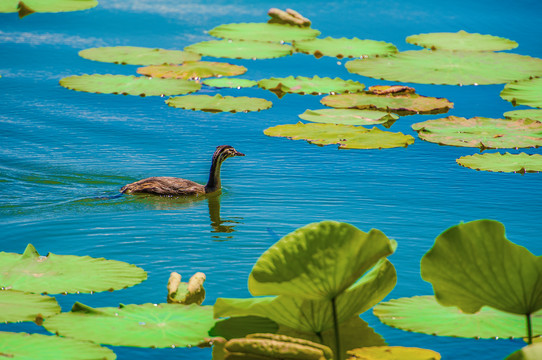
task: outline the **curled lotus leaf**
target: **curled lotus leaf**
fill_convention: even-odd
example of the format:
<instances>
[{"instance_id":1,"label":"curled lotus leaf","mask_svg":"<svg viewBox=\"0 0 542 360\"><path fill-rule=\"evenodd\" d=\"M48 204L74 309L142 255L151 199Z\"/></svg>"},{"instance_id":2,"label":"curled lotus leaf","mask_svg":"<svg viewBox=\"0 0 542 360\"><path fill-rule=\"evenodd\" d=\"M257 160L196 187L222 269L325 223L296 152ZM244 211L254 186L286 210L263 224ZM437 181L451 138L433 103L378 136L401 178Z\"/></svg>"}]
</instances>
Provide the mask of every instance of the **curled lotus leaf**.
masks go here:
<instances>
[{"instance_id":1,"label":"curled lotus leaf","mask_svg":"<svg viewBox=\"0 0 542 360\"><path fill-rule=\"evenodd\" d=\"M430 84L467 85L497 84L526 79L542 76L542 59L510 53L462 51L442 51L420 50L401 52L384 57L348 61L345 66L350 72L378 79L404 82Z\"/></svg>"},{"instance_id":2,"label":"curled lotus leaf","mask_svg":"<svg viewBox=\"0 0 542 360\"><path fill-rule=\"evenodd\" d=\"M461 157L455 161L462 166L477 170L496 172L514 172L523 174L527 172L542 172L542 155L538 154L531 155L526 153L514 154L507 153L503 154L499 153L487 153L483 154L477 154Z\"/></svg>"},{"instance_id":3,"label":"curled lotus leaf","mask_svg":"<svg viewBox=\"0 0 542 360\"><path fill-rule=\"evenodd\" d=\"M8 289L12 289L36 293L47 293L51 294L68 293L87 293L103 291L109 291L126 288L137 284L146 279L147 275L143 269L128 263L100 258L93 258L88 256L58 255L50 253L46 256L41 256L30 243L22 254L0 252L0 287Z\"/></svg>"},{"instance_id":4,"label":"curled lotus leaf","mask_svg":"<svg viewBox=\"0 0 542 360\"><path fill-rule=\"evenodd\" d=\"M542 358L542 343L538 342L524 347L508 356L505 360L537 360Z\"/></svg>"},{"instance_id":5,"label":"curled lotus leaf","mask_svg":"<svg viewBox=\"0 0 542 360\"><path fill-rule=\"evenodd\" d=\"M139 68L136 73L152 77L183 79L198 79L212 77L241 75L247 71L247 67L219 62L195 61L193 62L186 62L181 65L155 65Z\"/></svg>"},{"instance_id":6,"label":"curled lotus leaf","mask_svg":"<svg viewBox=\"0 0 542 360\"><path fill-rule=\"evenodd\" d=\"M365 58L371 57L386 56L397 52L398 50L393 44L382 41L368 40L355 38L351 39L345 38L335 38L327 37L322 39L315 39L295 41L293 45L296 51L307 54L311 54L318 58L322 56L327 56L340 58L352 58L356 57Z\"/></svg>"},{"instance_id":7,"label":"curled lotus leaf","mask_svg":"<svg viewBox=\"0 0 542 360\"><path fill-rule=\"evenodd\" d=\"M501 92L500 95L505 100L512 102L513 105L525 105L533 107L542 108L542 77L533 79L507 84Z\"/></svg>"},{"instance_id":8,"label":"curled lotus leaf","mask_svg":"<svg viewBox=\"0 0 542 360\"><path fill-rule=\"evenodd\" d=\"M91 360L95 359L106 360L112 360L116 359L115 353L109 349L92 343L87 341L76 340L57 336L50 336L38 334L17 333L9 332L0 332L0 357L7 359L13 358L18 359L62 360Z\"/></svg>"},{"instance_id":9,"label":"curled lotus leaf","mask_svg":"<svg viewBox=\"0 0 542 360\"><path fill-rule=\"evenodd\" d=\"M364 85L356 81L350 80L343 80L339 78L334 78L334 79L326 77L322 78L315 76L311 78L300 76L296 77L290 76L285 78L271 78L258 81L258 86L271 91L281 97L286 93L310 94L315 95L320 95L324 93L346 93L359 92L364 89Z\"/></svg>"},{"instance_id":10,"label":"curled lotus leaf","mask_svg":"<svg viewBox=\"0 0 542 360\"><path fill-rule=\"evenodd\" d=\"M114 47L101 47L86 49L79 52L80 56L86 59L103 62L116 63L116 64L143 65L181 64L187 61L196 61L200 60L201 56L193 53L177 50L168 50L157 48L126 46L118 46Z\"/></svg>"},{"instance_id":11,"label":"curled lotus leaf","mask_svg":"<svg viewBox=\"0 0 542 360\"><path fill-rule=\"evenodd\" d=\"M218 38L234 40L246 40L276 42L290 42L296 40L312 39L320 35L320 31L305 27L294 26L285 24L267 23L233 23L231 24L223 24L209 31L209 34Z\"/></svg>"},{"instance_id":12,"label":"curled lotus leaf","mask_svg":"<svg viewBox=\"0 0 542 360\"><path fill-rule=\"evenodd\" d=\"M229 78L220 78L216 79L208 79L203 81L202 83L208 86L220 88L244 88L253 87L257 85L257 81L247 79Z\"/></svg>"},{"instance_id":13,"label":"curled lotus leaf","mask_svg":"<svg viewBox=\"0 0 542 360\"><path fill-rule=\"evenodd\" d=\"M227 340L235 338L241 338L254 333L276 333L279 327L277 323L268 318L259 316L237 316L219 320L218 320L213 328L210 330L209 335L216 337L221 337Z\"/></svg>"},{"instance_id":14,"label":"curled lotus leaf","mask_svg":"<svg viewBox=\"0 0 542 360\"><path fill-rule=\"evenodd\" d=\"M69 76L60 80L60 85L66 88L77 91L96 93L119 94L128 95L151 96L176 95L186 94L197 91L201 88L201 84L192 81L181 79L166 79L142 77L132 76L103 74L94 74L92 75Z\"/></svg>"},{"instance_id":15,"label":"curled lotus leaf","mask_svg":"<svg viewBox=\"0 0 542 360\"><path fill-rule=\"evenodd\" d=\"M205 291L203 284L206 278L205 274L201 272L196 273L190 278L188 283L181 282L181 275L176 272L172 272L168 281L167 288L168 292L167 301L169 303L177 303L187 305L194 303L200 305L205 300Z\"/></svg>"},{"instance_id":16,"label":"curled lotus leaf","mask_svg":"<svg viewBox=\"0 0 542 360\"><path fill-rule=\"evenodd\" d=\"M206 56L221 58L242 59L265 59L281 57L293 54L293 49L290 45L255 41L240 41L218 40L212 40L210 41L204 41L185 47L184 50Z\"/></svg>"},{"instance_id":17,"label":"curled lotus leaf","mask_svg":"<svg viewBox=\"0 0 542 360\"><path fill-rule=\"evenodd\" d=\"M170 347L185 347L208 343L210 339L208 333L216 322L213 318L213 306L167 304L121 305L117 307L92 308L80 303L76 302L70 312L62 313L44 320L43 325L48 331L64 336L84 340L89 340L101 344L120 346L149 347L163 348Z\"/></svg>"},{"instance_id":18,"label":"curled lotus leaf","mask_svg":"<svg viewBox=\"0 0 542 360\"><path fill-rule=\"evenodd\" d=\"M415 296L396 299L380 303L374 307L373 312L384 324L403 330L433 335L470 338L521 338L525 336L525 320L524 316L509 313L483 306L478 312L472 314L466 313L454 306L444 306L438 303L434 296ZM542 334L542 313L533 314L534 334Z\"/></svg>"},{"instance_id":19,"label":"curled lotus leaf","mask_svg":"<svg viewBox=\"0 0 542 360\"><path fill-rule=\"evenodd\" d=\"M465 147L473 147L480 148L481 150L493 148L520 148L537 147L542 146L542 123L528 119L519 119L515 120L497 119L478 117L468 119L460 117L450 116L446 118L431 120L413 124L412 127L417 132L420 139L438 144Z\"/></svg>"},{"instance_id":20,"label":"curled lotus leaf","mask_svg":"<svg viewBox=\"0 0 542 360\"><path fill-rule=\"evenodd\" d=\"M434 33L430 33L413 35L406 38L406 42L412 44L435 50L448 50L471 51L490 51L509 50L517 47L518 43L508 39L491 35L485 35L477 33L469 33L462 30L455 33L448 32Z\"/></svg>"},{"instance_id":21,"label":"curled lotus leaf","mask_svg":"<svg viewBox=\"0 0 542 360\"><path fill-rule=\"evenodd\" d=\"M31 321L53 315L60 312L61 309L55 298L52 297L12 290L0 290L0 307L2 310L0 313L0 322L8 322Z\"/></svg>"},{"instance_id":22,"label":"curled lotus leaf","mask_svg":"<svg viewBox=\"0 0 542 360\"><path fill-rule=\"evenodd\" d=\"M177 108L210 112L244 112L265 110L271 107L272 103L266 99L247 97L241 97L223 96L219 94L214 96L204 95L190 95L170 98L165 102L170 106Z\"/></svg>"},{"instance_id":23,"label":"curled lotus leaf","mask_svg":"<svg viewBox=\"0 0 542 360\"><path fill-rule=\"evenodd\" d=\"M308 27L311 25L311 21L296 11L291 9L287 9L284 11L276 8L272 8L268 10L268 15L272 18L268 20L268 23L274 23L294 25L304 27Z\"/></svg>"},{"instance_id":24,"label":"curled lotus leaf","mask_svg":"<svg viewBox=\"0 0 542 360\"><path fill-rule=\"evenodd\" d=\"M277 137L285 137L294 140L305 140L312 144L323 145L338 144L340 149L377 149L401 147L406 147L414 143L414 139L412 136L380 130L376 127L369 130L359 127L349 125L333 124L310 123L306 124L300 122L296 124L278 125L264 130L265 135Z\"/></svg>"},{"instance_id":25,"label":"curled lotus leaf","mask_svg":"<svg viewBox=\"0 0 542 360\"><path fill-rule=\"evenodd\" d=\"M375 346L373 347L368 347L353 349L346 353L350 356L347 360L399 360L403 359L414 360L440 360L441 358L440 354L432 350L412 347L392 346Z\"/></svg>"},{"instance_id":26,"label":"curled lotus leaf","mask_svg":"<svg viewBox=\"0 0 542 360\"><path fill-rule=\"evenodd\" d=\"M33 13L38 12L52 13L59 12L66 12L84 10L97 6L98 2L97 0L50 0L46 1L40 0L2 0L0 3L0 13L18 12L20 18Z\"/></svg>"},{"instance_id":27,"label":"curled lotus leaf","mask_svg":"<svg viewBox=\"0 0 542 360\"><path fill-rule=\"evenodd\" d=\"M505 118L514 120L517 119L529 119L538 121L542 122L542 109L527 109L523 110L515 110L504 113Z\"/></svg>"},{"instance_id":28,"label":"curled lotus leaf","mask_svg":"<svg viewBox=\"0 0 542 360\"><path fill-rule=\"evenodd\" d=\"M307 109L305 112L299 115L301 119L313 122L349 125L360 125L364 126L382 124L386 124L394 121L399 118L397 115L383 111L371 110L347 109L329 109L311 110Z\"/></svg>"}]
</instances>

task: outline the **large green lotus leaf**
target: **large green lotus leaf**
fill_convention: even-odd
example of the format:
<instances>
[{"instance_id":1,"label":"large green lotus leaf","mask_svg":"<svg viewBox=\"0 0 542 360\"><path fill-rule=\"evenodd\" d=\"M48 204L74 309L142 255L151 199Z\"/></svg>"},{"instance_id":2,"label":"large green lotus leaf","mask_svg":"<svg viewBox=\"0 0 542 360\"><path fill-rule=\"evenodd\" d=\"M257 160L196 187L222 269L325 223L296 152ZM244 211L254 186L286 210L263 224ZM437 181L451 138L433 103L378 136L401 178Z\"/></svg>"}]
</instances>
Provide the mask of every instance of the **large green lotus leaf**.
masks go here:
<instances>
[{"instance_id":1,"label":"large green lotus leaf","mask_svg":"<svg viewBox=\"0 0 542 360\"><path fill-rule=\"evenodd\" d=\"M6 359L31 360L37 359L42 360L112 360L116 359L115 353L109 349L92 343L87 341L76 340L57 336L50 336L38 334L17 333L7 332L0 332L0 358Z\"/></svg>"},{"instance_id":2,"label":"large green lotus leaf","mask_svg":"<svg viewBox=\"0 0 542 360\"><path fill-rule=\"evenodd\" d=\"M241 97L223 96L219 94L214 96L204 95L190 95L171 98L165 101L169 106L186 109L206 111L209 112L241 112L258 111L268 109L272 106L271 102L265 99L248 97Z\"/></svg>"},{"instance_id":3,"label":"large green lotus leaf","mask_svg":"<svg viewBox=\"0 0 542 360\"><path fill-rule=\"evenodd\" d=\"M110 75L95 74L91 75L71 76L60 79L60 85L69 89L79 91L97 93L149 96L180 95L194 92L200 89L201 85L192 81L180 79L165 79L142 77L119 75Z\"/></svg>"},{"instance_id":4,"label":"large green lotus leaf","mask_svg":"<svg viewBox=\"0 0 542 360\"><path fill-rule=\"evenodd\" d=\"M18 0L2 0L0 3L0 13L13 12L19 12L20 17L36 12L47 12L47 13L75 11L89 9L97 6L98 2L97 0L46 0L48 1L40 0L26 0L22 1Z\"/></svg>"},{"instance_id":5,"label":"large green lotus leaf","mask_svg":"<svg viewBox=\"0 0 542 360\"><path fill-rule=\"evenodd\" d=\"M401 133L395 133L381 130L375 127L369 130L362 127L348 125L312 123L304 124L300 122L296 124L279 125L265 129L263 134L276 137L285 137L294 140L304 140L319 145L338 144L340 149L376 149L400 147L406 147L414 142L414 138L409 135L405 135Z\"/></svg>"},{"instance_id":6,"label":"large green lotus leaf","mask_svg":"<svg viewBox=\"0 0 542 360\"><path fill-rule=\"evenodd\" d=\"M345 109L329 109L311 110L307 109L304 113L299 115L301 119L313 122L349 125L365 125L363 126L382 124L397 120L399 117L396 115L388 112L373 110Z\"/></svg>"},{"instance_id":7,"label":"large green lotus leaf","mask_svg":"<svg viewBox=\"0 0 542 360\"><path fill-rule=\"evenodd\" d=\"M350 80L344 80L337 78L322 78L315 76L311 78L299 76L297 77L290 76L285 78L271 78L258 81L258 87L272 91L280 97L287 93L309 94L318 95L325 93L342 93L359 92L364 89L364 85L358 82Z\"/></svg>"},{"instance_id":8,"label":"large green lotus leaf","mask_svg":"<svg viewBox=\"0 0 542 360\"><path fill-rule=\"evenodd\" d=\"M492 148L518 148L537 147L542 146L542 123L528 119L507 120L503 119L493 119L480 117L476 117L468 119L460 117L450 116L446 118L431 120L413 124L412 128L418 132L418 136L423 140L444 145L448 145L464 147L476 147L482 150Z\"/></svg>"},{"instance_id":9,"label":"large green lotus leaf","mask_svg":"<svg viewBox=\"0 0 542 360\"><path fill-rule=\"evenodd\" d=\"M504 38L491 35L484 35L476 33L469 33L462 30L456 33L443 32L441 33L430 33L413 35L406 38L406 42L412 44L435 50L448 50L471 51L494 51L514 49L518 46L517 42Z\"/></svg>"},{"instance_id":10,"label":"large green lotus leaf","mask_svg":"<svg viewBox=\"0 0 542 360\"><path fill-rule=\"evenodd\" d=\"M215 79L208 79L203 81L202 83L208 86L220 88L238 88L253 87L257 85L257 81L247 79L229 78L219 78Z\"/></svg>"},{"instance_id":11,"label":"large green lotus leaf","mask_svg":"<svg viewBox=\"0 0 542 360\"><path fill-rule=\"evenodd\" d=\"M394 95L381 95L366 93L349 94L330 95L323 98L320 102L324 105L336 108L374 109L386 111L396 112L400 114L429 114L444 113L453 107L453 103L444 98L427 97L412 93L406 93Z\"/></svg>"},{"instance_id":12,"label":"large green lotus leaf","mask_svg":"<svg viewBox=\"0 0 542 360\"><path fill-rule=\"evenodd\" d=\"M233 317L217 321L214 327L210 330L209 335L215 337L222 337L226 339L241 338L254 333L276 333L279 327L277 323L265 317L255 316L241 316L237 317Z\"/></svg>"},{"instance_id":13,"label":"large green lotus leaf","mask_svg":"<svg viewBox=\"0 0 542 360\"><path fill-rule=\"evenodd\" d=\"M542 79L540 78L533 79L507 84L500 94L502 98L513 103L515 105L525 105L533 107L542 108Z\"/></svg>"},{"instance_id":14,"label":"large green lotus leaf","mask_svg":"<svg viewBox=\"0 0 542 360\"><path fill-rule=\"evenodd\" d=\"M514 120L517 119L529 119L538 121L542 122L542 110L540 109L527 109L523 110L517 110L509 111L504 113L505 118Z\"/></svg>"},{"instance_id":15,"label":"large green lotus leaf","mask_svg":"<svg viewBox=\"0 0 542 360\"><path fill-rule=\"evenodd\" d=\"M345 66L350 72L379 79L414 83L460 85L489 84L506 83L517 80L522 80L542 76L542 59L508 53L461 51L441 51L421 50L419 51L405 51L385 57L349 61Z\"/></svg>"},{"instance_id":16,"label":"large green lotus leaf","mask_svg":"<svg viewBox=\"0 0 542 360\"><path fill-rule=\"evenodd\" d=\"M440 360L441 358L440 354L432 350L420 348L395 346L375 346L373 347L366 347L349 350L347 354L350 356L347 360L406 360L404 359L413 360Z\"/></svg>"},{"instance_id":17,"label":"large green lotus leaf","mask_svg":"<svg viewBox=\"0 0 542 360\"><path fill-rule=\"evenodd\" d=\"M72 338L89 340L98 343L119 346L150 347L162 348L169 347L187 347L205 343L209 341L209 332L214 326L216 322L213 318L213 306L166 304L122 305L118 307L92 308L76 302L71 311L66 313L62 313L46 319L42 324L48 331Z\"/></svg>"},{"instance_id":18,"label":"large green lotus leaf","mask_svg":"<svg viewBox=\"0 0 542 360\"><path fill-rule=\"evenodd\" d=\"M488 307L483 307L473 314L466 313L454 306L444 306L438 303L434 296L415 296L410 298L402 298L380 303L374 307L373 312L384 324L404 330L433 335L472 338L520 338L526 336L525 316L507 313ZM542 312L532 316L534 335L542 334Z\"/></svg>"},{"instance_id":19,"label":"large green lotus leaf","mask_svg":"<svg viewBox=\"0 0 542 360\"><path fill-rule=\"evenodd\" d=\"M217 62L193 61L178 65L155 65L139 68L136 73L152 77L184 79L198 79L212 77L241 75L246 72L247 68L243 66L234 65L226 63Z\"/></svg>"},{"instance_id":20,"label":"large green lotus leaf","mask_svg":"<svg viewBox=\"0 0 542 360\"><path fill-rule=\"evenodd\" d=\"M176 50L169 50L154 48L127 46L118 46L114 47L102 47L86 49L79 52L80 56L86 59L103 62L107 62L119 64L140 65L180 64L189 61L196 61L200 60L201 56L193 53Z\"/></svg>"},{"instance_id":21,"label":"large green lotus leaf","mask_svg":"<svg viewBox=\"0 0 542 360\"><path fill-rule=\"evenodd\" d=\"M0 252L0 287L7 289L13 289L36 293L47 293L51 294L66 293L86 293L102 291L110 291L124 288L135 285L146 279L147 275L143 269L128 263L100 258L94 258L87 256L57 255L50 253L46 256L41 256L30 243L22 254Z\"/></svg>"},{"instance_id":22,"label":"large green lotus leaf","mask_svg":"<svg viewBox=\"0 0 542 360\"><path fill-rule=\"evenodd\" d=\"M335 38L327 37L323 39L315 39L299 41L295 41L293 45L296 51L308 54L312 54L318 58L324 56L336 57L340 59L346 57L350 58L357 57L363 58L379 56L386 56L399 51L393 44L382 41L368 40L364 40L356 38L350 39L344 38Z\"/></svg>"},{"instance_id":23,"label":"large green lotus leaf","mask_svg":"<svg viewBox=\"0 0 542 360\"><path fill-rule=\"evenodd\" d=\"M485 154L476 154L468 156L463 156L456 160L459 165L473 169L486 171L499 172L514 172L523 174L526 172L542 172L542 155L538 154L531 155L526 153L514 154L507 153L503 154L499 153L487 153Z\"/></svg>"},{"instance_id":24,"label":"large green lotus leaf","mask_svg":"<svg viewBox=\"0 0 542 360\"><path fill-rule=\"evenodd\" d=\"M508 356L505 360L538 360L542 358L542 343L536 343L527 346L515 352Z\"/></svg>"},{"instance_id":25,"label":"large green lotus leaf","mask_svg":"<svg viewBox=\"0 0 542 360\"><path fill-rule=\"evenodd\" d=\"M452 226L437 237L433 246L421 259L421 277L432 284L436 298L442 304L448 306L457 306L467 313L475 313L483 306L489 306L496 309L516 314L532 314L542 308L542 257L534 255L525 248L515 244L506 238L504 224L493 220L479 220Z\"/></svg>"},{"instance_id":26,"label":"large green lotus leaf","mask_svg":"<svg viewBox=\"0 0 542 360\"><path fill-rule=\"evenodd\" d=\"M34 321L38 318L47 317L62 311L55 298L41 295L12 290L0 290L0 322Z\"/></svg>"},{"instance_id":27,"label":"large green lotus leaf","mask_svg":"<svg viewBox=\"0 0 542 360\"><path fill-rule=\"evenodd\" d=\"M296 40L312 39L320 35L320 31L314 29L288 25L284 24L264 23L233 23L231 24L223 24L209 31L210 35L223 39L240 40L266 41L271 42L289 42Z\"/></svg>"},{"instance_id":28,"label":"large green lotus leaf","mask_svg":"<svg viewBox=\"0 0 542 360\"><path fill-rule=\"evenodd\" d=\"M184 50L206 56L222 58L243 59L265 59L281 57L293 54L293 49L290 45L275 43L271 43L255 41L240 41L218 40L212 40L210 41L204 41L185 47Z\"/></svg>"}]
</instances>

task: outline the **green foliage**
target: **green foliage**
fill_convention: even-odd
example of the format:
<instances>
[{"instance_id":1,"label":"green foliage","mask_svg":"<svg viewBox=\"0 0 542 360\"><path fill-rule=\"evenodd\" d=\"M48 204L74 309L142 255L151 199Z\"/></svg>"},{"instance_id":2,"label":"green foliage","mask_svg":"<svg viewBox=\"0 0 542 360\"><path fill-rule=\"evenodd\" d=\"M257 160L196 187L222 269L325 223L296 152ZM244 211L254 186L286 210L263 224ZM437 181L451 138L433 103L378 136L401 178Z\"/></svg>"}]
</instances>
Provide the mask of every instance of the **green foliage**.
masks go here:
<instances>
[{"instance_id":1,"label":"green foliage","mask_svg":"<svg viewBox=\"0 0 542 360\"><path fill-rule=\"evenodd\" d=\"M202 83L208 86L220 88L238 88L253 87L257 85L257 82L253 80L233 78L220 78L216 79L208 79L203 81Z\"/></svg>"},{"instance_id":2,"label":"green foliage","mask_svg":"<svg viewBox=\"0 0 542 360\"><path fill-rule=\"evenodd\" d=\"M0 313L0 322L34 321L38 318L46 317L60 312L61 309L55 298L52 297L12 290L0 290L0 309L2 310Z\"/></svg>"},{"instance_id":3,"label":"green foliage","mask_svg":"<svg viewBox=\"0 0 542 360\"><path fill-rule=\"evenodd\" d=\"M537 344L532 344L525 347L513 353L504 360L538 360L542 358L542 343L535 343Z\"/></svg>"},{"instance_id":4,"label":"green foliage","mask_svg":"<svg viewBox=\"0 0 542 360\"><path fill-rule=\"evenodd\" d=\"M500 94L501 97L506 100L512 102L513 105L525 105L533 107L542 108L542 78L536 78L507 84Z\"/></svg>"},{"instance_id":5,"label":"green foliage","mask_svg":"<svg viewBox=\"0 0 542 360\"><path fill-rule=\"evenodd\" d=\"M271 42L290 42L294 40L298 40L311 39L317 37L320 33L319 31L311 28L294 26L285 24L267 23L234 23L232 24L224 24L210 30L209 34L219 38L235 40L245 40L262 41L262 39Z\"/></svg>"},{"instance_id":6,"label":"green foliage","mask_svg":"<svg viewBox=\"0 0 542 360\"><path fill-rule=\"evenodd\" d=\"M349 58L358 57L362 58L384 56L397 52L397 48L393 44L382 41L368 40L364 40L356 38L350 39L344 38L335 38L327 37L322 39L315 39L295 41L293 45L296 51L302 53L311 54L318 58L322 56L327 56L340 58Z\"/></svg>"},{"instance_id":7,"label":"green foliage","mask_svg":"<svg viewBox=\"0 0 542 360\"><path fill-rule=\"evenodd\" d=\"M361 125L366 126L370 125L385 124L393 122L399 118L397 115L383 111L371 110L347 109L329 109L311 110L307 109L304 113L299 115L301 119L313 122L349 125Z\"/></svg>"},{"instance_id":8,"label":"green foliage","mask_svg":"<svg viewBox=\"0 0 542 360\"><path fill-rule=\"evenodd\" d=\"M247 67L218 62L194 61L186 62L181 65L155 65L139 68L136 73L152 77L183 79L197 79L221 76L231 76L243 74L247 71Z\"/></svg>"},{"instance_id":9,"label":"green foliage","mask_svg":"<svg viewBox=\"0 0 542 360\"><path fill-rule=\"evenodd\" d=\"M527 172L542 172L542 155L538 154L528 154L524 153L516 154L504 153L506 154L496 153L487 153L483 154L476 154L468 156L463 156L456 160L459 165L478 170L497 172L514 172L523 174Z\"/></svg>"},{"instance_id":10,"label":"green foliage","mask_svg":"<svg viewBox=\"0 0 542 360\"><path fill-rule=\"evenodd\" d=\"M179 97L173 97L165 101L170 106L177 108L205 111L208 112L233 112L231 113L241 112L258 111L268 109L272 106L271 102L265 99L248 97L241 97L223 96L219 94L214 96L204 95L190 95Z\"/></svg>"},{"instance_id":11,"label":"green foliage","mask_svg":"<svg viewBox=\"0 0 542 360\"><path fill-rule=\"evenodd\" d=\"M489 35L484 35L476 33L469 33L461 30L456 33L450 33L446 32L440 33L432 33L413 35L406 38L406 42L434 50L472 51L494 51L514 49L518 46L517 42L500 37Z\"/></svg>"},{"instance_id":12,"label":"green foliage","mask_svg":"<svg viewBox=\"0 0 542 360\"><path fill-rule=\"evenodd\" d=\"M258 81L258 87L272 91L280 98L286 93L293 93L319 95L326 93L343 93L358 92L364 90L364 85L358 82L350 80L344 80L337 78L333 79L329 78L322 78L315 76L311 78L299 76L297 77L290 76L285 78L271 78Z\"/></svg>"},{"instance_id":13,"label":"green foliage","mask_svg":"<svg viewBox=\"0 0 542 360\"><path fill-rule=\"evenodd\" d=\"M102 47L86 49L79 52L80 56L86 59L103 62L107 62L119 64L140 65L180 64L186 61L196 61L200 60L201 56L189 52L185 52L178 50L169 50L154 48L127 46L117 46L115 47Z\"/></svg>"},{"instance_id":14,"label":"green foliage","mask_svg":"<svg viewBox=\"0 0 542 360\"><path fill-rule=\"evenodd\" d=\"M504 113L505 118L514 120L517 119L529 119L538 121L542 122L542 109L527 109L525 110L519 110L509 111Z\"/></svg>"},{"instance_id":15,"label":"green foliage","mask_svg":"<svg viewBox=\"0 0 542 360\"><path fill-rule=\"evenodd\" d=\"M400 360L404 359L413 360L440 360L441 358L440 354L434 351L426 349L410 347L392 346L383 346L379 347L366 347L347 351L350 356L349 360Z\"/></svg>"},{"instance_id":16,"label":"green foliage","mask_svg":"<svg viewBox=\"0 0 542 360\"><path fill-rule=\"evenodd\" d=\"M293 48L289 45L277 43L271 43L256 41L239 41L217 40L212 40L210 41L204 41L185 47L184 50L206 56L222 58L243 59L265 59L281 57L293 54Z\"/></svg>"},{"instance_id":17,"label":"green foliage","mask_svg":"<svg viewBox=\"0 0 542 360\"><path fill-rule=\"evenodd\" d=\"M59 12L66 12L90 9L98 5L98 0L49 0L45 1L41 0L26 0L22 1L18 0L2 0L0 3L0 13L18 12L20 18L33 13L38 12L52 13Z\"/></svg>"}]
</instances>

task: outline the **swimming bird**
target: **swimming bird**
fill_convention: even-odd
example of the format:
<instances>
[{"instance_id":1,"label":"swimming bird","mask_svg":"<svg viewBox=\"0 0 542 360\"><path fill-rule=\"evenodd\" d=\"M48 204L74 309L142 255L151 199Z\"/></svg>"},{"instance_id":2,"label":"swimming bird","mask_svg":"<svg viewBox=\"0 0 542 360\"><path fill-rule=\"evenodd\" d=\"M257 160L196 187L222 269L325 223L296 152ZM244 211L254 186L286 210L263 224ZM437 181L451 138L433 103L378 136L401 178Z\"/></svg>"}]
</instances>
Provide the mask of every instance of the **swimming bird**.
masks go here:
<instances>
[{"instance_id":1,"label":"swimming bird","mask_svg":"<svg viewBox=\"0 0 542 360\"><path fill-rule=\"evenodd\" d=\"M120 192L125 194L142 193L166 196L195 196L213 193L221 190L221 186L220 171L222 162L230 157L239 156L245 156L245 154L239 152L230 145L222 145L217 147L213 155L208 182L204 185L186 179L171 177L151 177L128 184L121 188Z\"/></svg>"}]
</instances>

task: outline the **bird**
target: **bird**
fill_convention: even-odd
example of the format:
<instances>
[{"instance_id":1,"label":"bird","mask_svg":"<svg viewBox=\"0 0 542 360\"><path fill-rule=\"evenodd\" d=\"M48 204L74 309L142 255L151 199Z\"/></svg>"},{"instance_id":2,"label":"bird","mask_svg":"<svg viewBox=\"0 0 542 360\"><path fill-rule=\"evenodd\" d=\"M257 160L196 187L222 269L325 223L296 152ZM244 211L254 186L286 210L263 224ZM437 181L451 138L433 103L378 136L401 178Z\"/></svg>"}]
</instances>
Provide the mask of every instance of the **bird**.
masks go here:
<instances>
[{"instance_id":1,"label":"bird","mask_svg":"<svg viewBox=\"0 0 542 360\"><path fill-rule=\"evenodd\" d=\"M165 196L198 196L215 193L221 190L221 186L220 171L222 162L230 157L241 156L246 156L229 145L219 145L216 149L212 157L212 162L210 170L209 177L207 184L203 185L190 180L173 177L149 177L123 186L119 191L123 194L151 194Z\"/></svg>"}]
</instances>

